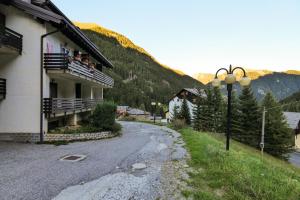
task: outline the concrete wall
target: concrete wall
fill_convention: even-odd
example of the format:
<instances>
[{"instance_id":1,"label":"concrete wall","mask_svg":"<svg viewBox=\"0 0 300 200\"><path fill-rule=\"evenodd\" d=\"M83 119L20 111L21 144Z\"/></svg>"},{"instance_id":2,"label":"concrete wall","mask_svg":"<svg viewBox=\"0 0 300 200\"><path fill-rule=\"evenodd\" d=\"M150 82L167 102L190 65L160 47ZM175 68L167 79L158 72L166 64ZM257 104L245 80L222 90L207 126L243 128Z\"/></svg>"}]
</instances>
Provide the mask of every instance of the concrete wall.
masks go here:
<instances>
[{"instance_id":1,"label":"concrete wall","mask_svg":"<svg viewBox=\"0 0 300 200\"><path fill-rule=\"evenodd\" d=\"M43 24L38 23L31 17L23 12L11 7L0 5L0 12L6 15L6 27L7 27L23 35L23 50L22 55L0 55L0 77L7 79L7 94L6 99L0 102L0 133L38 133L40 127L39 123L40 103L40 36L45 33L46 30Z\"/></svg>"},{"instance_id":2,"label":"concrete wall","mask_svg":"<svg viewBox=\"0 0 300 200\"><path fill-rule=\"evenodd\" d=\"M183 101L183 99L181 99L176 96L176 97L173 98L169 103L169 120L171 120L172 119L174 115L173 110L174 112L174 108L176 105L178 112L180 112ZM194 117L193 112L193 108L194 110L195 105L191 103L191 102L187 100L187 103L189 108L191 119L195 118Z\"/></svg>"}]
</instances>

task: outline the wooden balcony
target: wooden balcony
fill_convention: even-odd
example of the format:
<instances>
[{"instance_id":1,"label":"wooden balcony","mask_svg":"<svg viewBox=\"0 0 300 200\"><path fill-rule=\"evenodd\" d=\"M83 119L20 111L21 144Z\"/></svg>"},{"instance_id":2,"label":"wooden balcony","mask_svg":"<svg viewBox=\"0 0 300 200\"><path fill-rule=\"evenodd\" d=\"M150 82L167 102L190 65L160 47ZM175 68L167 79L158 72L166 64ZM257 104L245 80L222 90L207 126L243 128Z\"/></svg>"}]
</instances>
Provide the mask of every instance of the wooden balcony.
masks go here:
<instances>
[{"instance_id":1,"label":"wooden balcony","mask_svg":"<svg viewBox=\"0 0 300 200\"><path fill-rule=\"evenodd\" d=\"M4 79L0 78L0 100L1 100L5 99L6 95L6 79Z\"/></svg>"},{"instance_id":2,"label":"wooden balcony","mask_svg":"<svg viewBox=\"0 0 300 200\"><path fill-rule=\"evenodd\" d=\"M93 109L98 104L102 102L102 99L84 99L64 98L44 98L43 112L49 117L54 116L61 114L62 115L76 113L88 111Z\"/></svg>"},{"instance_id":3,"label":"wooden balcony","mask_svg":"<svg viewBox=\"0 0 300 200\"><path fill-rule=\"evenodd\" d=\"M21 55L22 53L23 43L23 36L20 34L8 28L4 27L0 27L0 53L7 54L12 54L17 53Z\"/></svg>"},{"instance_id":4,"label":"wooden balcony","mask_svg":"<svg viewBox=\"0 0 300 200\"><path fill-rule=\"evenodd\" d=\"M59 53L47 53L45 54L44 55L44 67L47 71L47 73L61 73L66 74L91 81L95 82L109 88L113 87L114 83L113 79L102 72L96 69L90 69L85 65L78 61L70 61L67 55Z\"/></svg>"}]
</instances>

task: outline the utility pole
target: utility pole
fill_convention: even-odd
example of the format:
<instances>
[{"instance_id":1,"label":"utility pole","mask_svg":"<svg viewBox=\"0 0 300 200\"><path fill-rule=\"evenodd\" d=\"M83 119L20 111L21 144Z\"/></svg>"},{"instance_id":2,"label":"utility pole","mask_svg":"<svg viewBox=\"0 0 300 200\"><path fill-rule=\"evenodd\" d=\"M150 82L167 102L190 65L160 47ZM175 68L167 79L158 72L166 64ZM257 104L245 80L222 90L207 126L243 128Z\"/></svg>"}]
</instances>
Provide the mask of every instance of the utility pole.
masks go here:
<instances>
[{"instance_id":1,"label":"utility pole","mask_svg":"<svg viewBox=\"0 0 300 200\"><path fill-rule=\"evenodd\" d=\"M262 126L261 137L261 141L260 145L261 149L261 154L263 157L264 146L264 142L265 128L265 113L267 112L265 108L266 107L263 107L262 120Z\"/></svg>"}]
</instances>

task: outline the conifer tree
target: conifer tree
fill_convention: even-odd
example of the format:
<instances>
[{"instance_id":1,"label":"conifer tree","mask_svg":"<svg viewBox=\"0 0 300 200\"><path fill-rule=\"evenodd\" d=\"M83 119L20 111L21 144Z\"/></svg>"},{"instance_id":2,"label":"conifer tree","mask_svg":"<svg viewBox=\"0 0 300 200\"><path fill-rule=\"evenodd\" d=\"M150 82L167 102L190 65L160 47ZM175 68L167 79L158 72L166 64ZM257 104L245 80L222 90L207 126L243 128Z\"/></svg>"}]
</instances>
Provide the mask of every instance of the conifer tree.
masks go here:
<instances>
[{"instance_id":1,"label":"conifer tree","mask_svg":"<svg viewBox=\"0 0 300 200\"><path fill-rule=\"evenodd\" d=\"M204 102L202 116L203 126L202 124L203 130L204 131L209 131L209 132L213 131L214 123L214 118L213 114L214 110L213 100L213 96L211 87L209 87L205 90L206 94L206 98Z\"/></svg>"},{"instance_id":2,"label":"conifer tree","mask_svg":"<svg viewBox=\"0 0 300 200\"><path fill-rule=\"evenodd\" d=\"M213 131L216 132L223 132L223 126L224 108L224 103L221 92L219 87L214 87L212 93L212 112L213 120L212 118L213 126Z\"/></svg>"},{"instance_id":3,"label":"conifer tree","mask_svg":"<svg viewBox=\"0 0 300 200\"><path fill-rule=\"evenodd\" d=\"M204 130L203 129L203 122L204 124L203 116L204 100L200 97L198 98L197 99L196 104L193 110L193 117L194 115L193 124L193 128L198 131Z\"/></svg>"},{"instance_id":4,"label":"conifer tree","mask_svg":"<svg viewBox=\"0 0 300 200\"><path fill-rule=\"evenodd\" d=\"M242 93L239 98L239 116L240 132L235 136L237 140L241 142L257 148L259 147L260 141L261 115L260 110L257 102L250 88L251 87L245 87L242 91Z\"/></svg>"},{"instance_id":5,"label":"conifer tree","mask_svg":"<svg viewBox=\"0 0 300 200\"><path fill-rule=\"evenodd\" d=\"M271 93L269 92L264 98L262 103L262 107L265 107L267 111L266 115L265 126L265 148L264 146L265 151L272 155L285 159L287 159L287 154L292 151L293 143L293 136L292 132L288 127L280 105L275 99Z\"/></svg>"},{"instance_id":6,"label":"conifer tree","mask_svg":"<svg viewBox=\"0 0 300 200\"><path fill-rule=\"evenodd\" d=\"M186 98L184 98L183 101L181 108L180 115L180 119L181 119L185 120L186 124L190 125L191 123L191 118L189 109L188 104Z\"/></svg>"},{"instance_id":7,"label":"conifer tree","mask_svg":"<svg viewBox=\"0 0 300 200\"><path fill-rule=\"evenodd\" d=\"M239 104L239 100L235 91L232 91L231 108L231 135L233 139L237 139L237 137L240 133L241 131L240 127L240 123ZM225 106L226 108L223 114L223 132L226 133L227 123L227 103L225 103Z\"/></svg>"},{"instance_id":8,"label":"conifer tree","mask_svg":"<svg viewBox=\"0 0 300 200\"><path fill-rule=\"evenodd\" d=\"M174 122L174 120L179 118L178 106L174 105L173 110L172 122L173 120Z\"/></svg>"}]
</instances>

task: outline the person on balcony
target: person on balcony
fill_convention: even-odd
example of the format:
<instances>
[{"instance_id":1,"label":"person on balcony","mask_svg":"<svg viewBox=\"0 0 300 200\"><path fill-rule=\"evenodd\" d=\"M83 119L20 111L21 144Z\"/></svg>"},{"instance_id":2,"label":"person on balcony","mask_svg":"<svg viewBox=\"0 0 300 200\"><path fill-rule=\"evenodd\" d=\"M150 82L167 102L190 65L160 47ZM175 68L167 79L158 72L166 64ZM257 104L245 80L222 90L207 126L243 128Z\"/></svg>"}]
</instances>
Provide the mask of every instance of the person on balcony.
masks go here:
<instances>
[{"instance_id":1,"label":"person on balcony","mask_svg":"<svg viewBox=\"0 0 300 200\"><path fill-rule=\"evenodd\" d=\"M81 56L81 55L80 51L76 50L74 52L74 61L82 62L80 61L82 61Z\"/></svg>"},{"instance_id":2,"label":"person on balcony","mask_svg":"<svg viewBox=\"0 0 300 200\"><path fill-rule=\"evenodd\" d=\"M91 73L95 73L94 72L96 68L96 66L95 68L96 64L91 62L89 65L89 69Z\"/></svg>"}]
</instances>

